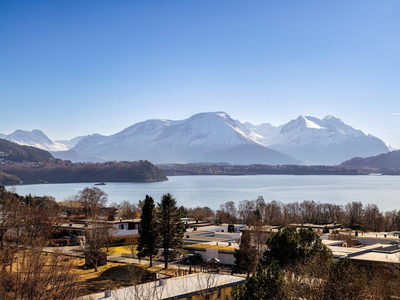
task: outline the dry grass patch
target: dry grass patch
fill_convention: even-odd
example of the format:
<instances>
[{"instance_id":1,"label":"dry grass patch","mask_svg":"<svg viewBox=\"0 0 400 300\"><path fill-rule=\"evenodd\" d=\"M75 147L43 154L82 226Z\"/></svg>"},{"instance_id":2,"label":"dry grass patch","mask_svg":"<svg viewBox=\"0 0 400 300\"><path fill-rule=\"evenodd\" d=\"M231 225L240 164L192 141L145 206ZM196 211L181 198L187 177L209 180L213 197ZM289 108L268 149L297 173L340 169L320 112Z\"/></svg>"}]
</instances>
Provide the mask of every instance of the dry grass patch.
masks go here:
<instances>
[{"instance_id":1,"label":"dry grass patch","mask_svg":"<svg viewBox=\"0 0 400 300\"><path fill-rule=\"evenodd\" d=\"M109 251L106 251L105 247L103 250L103 251L107 253L109 255L116 255L124 253L129 254L131 254L130 248L129 250L127 246L119 246L115 247L109 247ZM135 247L134 245L135 249L136 249L136 244Z\"/></svg>"},{"instance_id":2,"label":"dry grass patch","mask_svg":"<svg viewBox=\"0 0 400 300\"><path fill-rule=\"evenodd\" d=\"M134 281L140 280L141 276L142 275L162 270L157 267L151 267L140 265L119 263L109 262L105 265L99 266L97 272L94 271L94 268L84 269L84 259L80 259L77 268L80 275L82 288L81 295L87 295L102 292L109 289L111 290L126 287L132 285Z\"/></svg>"}]
</instances>

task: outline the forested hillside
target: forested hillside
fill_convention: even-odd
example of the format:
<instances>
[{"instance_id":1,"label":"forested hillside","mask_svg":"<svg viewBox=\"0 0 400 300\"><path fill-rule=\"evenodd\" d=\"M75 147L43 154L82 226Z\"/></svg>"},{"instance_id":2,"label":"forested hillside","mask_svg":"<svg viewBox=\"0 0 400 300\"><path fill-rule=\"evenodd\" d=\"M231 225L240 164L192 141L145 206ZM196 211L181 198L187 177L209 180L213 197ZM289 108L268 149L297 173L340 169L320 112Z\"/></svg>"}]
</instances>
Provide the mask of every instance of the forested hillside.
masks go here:
<instances>
[{"instance_id":1,"label":"forested hillside","mask_svg":"<svg viewBox=\"0 0 400 300\"><path fill-rule=\"evenodd\" d=\"M22 146L12 142L2 139L0 139L0 159L6 160L14 162L49 162L54 160L53 156L47 151L39 149L34 147L28 146Z\"/></svg>"},{"instance_id":2,"label":"forested hillside","mask_svg":"<svg viewBox=\"0 0 400 300\"><path fill-rule=\"evenodd\" d=\"M345 161L340 165L347 167L366 167L373 168L400 169L400 150L396 150L398 151L394 151L376 156L364 158L357 157L350 160Z\"/></svg>"},{"instance_id":3,"label":"forested hillside","mask_svg":"<svg viewBox=\"0 0 400 300\"><path fill-rule=\"evenodd\" d=\"M164 181L168 180L161 170L148 161L126 162L89 163L72 163L68 161L57 160L55 162L43 164L6 164L1 166L0 170L6 173L16 175L24 183L65 183L88 182L145 182Z\"/></svg>"}]
</instances>

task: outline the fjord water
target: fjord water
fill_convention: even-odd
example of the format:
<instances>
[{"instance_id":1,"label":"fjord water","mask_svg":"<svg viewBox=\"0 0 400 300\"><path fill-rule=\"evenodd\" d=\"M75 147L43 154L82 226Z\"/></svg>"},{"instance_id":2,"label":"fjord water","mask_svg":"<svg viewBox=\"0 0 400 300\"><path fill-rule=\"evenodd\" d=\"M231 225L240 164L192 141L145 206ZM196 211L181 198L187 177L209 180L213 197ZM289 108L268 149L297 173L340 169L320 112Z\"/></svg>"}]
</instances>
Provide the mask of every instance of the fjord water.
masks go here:
<instances>
[{"instance_id":1,"label":"fjord water","mask_svg":"<svg viewBox=\"0 0 400 300\"><path fill-rule=\"evenodd\" d=\"M305 176L285 175L219 176L170 176L169 181L149 183L108 183L98 187L108 194L109 204L114 202L119 203L125 200L137 203L140 199L144 199L146 194L151 196L158 202L163 193L171 193L181 205L188 207L203 206L208 206L213 209L217 209L222 204L228 201L233 201L237 203L242 200L252 200L262 195L266 202L274 200L286 203L297 201L312 200L322 203L331 203L343 205L353 201L359 201L365 204L372 203L377 205L382 211L400 210L400 176L327 176L309 175ZM76 194L86 187L93 187L95 183L74 183L72 184L54 184L24 185L16 187L17 193L21 195L31 194L38 196L46 195L55 197L57 201L63 201L67 196Z\"/></svg>"}]
</instances>

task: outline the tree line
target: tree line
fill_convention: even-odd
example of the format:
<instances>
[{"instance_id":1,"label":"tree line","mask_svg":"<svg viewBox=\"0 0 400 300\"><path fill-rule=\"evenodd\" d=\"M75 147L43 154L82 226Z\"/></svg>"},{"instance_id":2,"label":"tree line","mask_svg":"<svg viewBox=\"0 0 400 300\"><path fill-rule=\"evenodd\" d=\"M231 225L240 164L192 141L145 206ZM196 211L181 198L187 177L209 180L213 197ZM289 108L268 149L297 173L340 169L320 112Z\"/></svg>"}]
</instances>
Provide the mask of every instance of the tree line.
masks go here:
<instances>
[{"instance_id":1,"label":"tree line","mask_svg":"<svg viewBox=\"0 0 400 300\"><path fill-rule=\"evenodd\" d=\"M316 202L312 200L307 200L300 202L284 203L276 201L266 202L261 196L254 200L244 200L237 203L230 201L223 204L215 211L208 207L201 207L189 208L187 216L197 219L215 219L217 223L221 222L226 223L243 223L249 225L259 221L265 225L269 225L286 226L290 224L302 224L306 223L319 224L330 224L335 222L341 224L345 227L356 230L373 231L395 231L400 230L400 210L393 210L384 212L380 210L376 204L369 204L365 205L360 202L353 202L342 205Z\"/></svg>"}]
</instances>

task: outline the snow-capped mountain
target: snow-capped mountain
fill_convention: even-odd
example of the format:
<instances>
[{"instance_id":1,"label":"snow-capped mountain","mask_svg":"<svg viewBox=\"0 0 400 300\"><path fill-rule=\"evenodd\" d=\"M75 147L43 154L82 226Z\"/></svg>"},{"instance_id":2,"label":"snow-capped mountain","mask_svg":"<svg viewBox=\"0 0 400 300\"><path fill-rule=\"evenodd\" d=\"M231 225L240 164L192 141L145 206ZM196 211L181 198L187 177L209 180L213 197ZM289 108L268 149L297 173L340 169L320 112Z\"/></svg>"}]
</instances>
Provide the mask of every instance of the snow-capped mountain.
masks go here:
<instances>
[{"instance_id":1,"label":"snow-capped mountain","mask_svg":"<svg viewBox=\"0 0 400 300\"><path fill-rule=\"evenodd\" d=\"M250 164L254 163L271 164L337 164L354 157L367 157L389 152L388 148L383 141L376 137L364 134L361 130L357 130L334 117L328 116L323 119L301 116L284 125L275 127L268 123L264 123L258 126L233 120L225 112L214 112L212 113L199 113L187 119L176 121L164 119L153 119L135 124L114 135L106 136L95 134L84 137L77 137L69 141L52 141L39 130L27 131L18 130L11 135L0 135L5 139L23 145L28 145L50 151L55 157L77 161L134 160L146 159L154 163L193 162L228 162L234 164Z\"/></svg>"},{"instance_id":2,"label":"snow-capped mountain","mask_svg":"<svg viewBox=\"0 0 400 300\"><path fill-rule=\"evenodd\" d=\"M100 157L107 160L132 160L147 159L154 163L187 162L202 158L213 161L221 152L229 153L232 148L235 153L235 163L245 162L278 164L289 163L298 163L299 161L291 157L266 148L255 141L242 131L236 122L223 112L200 113L184 120L176 121L161 119L149 120L135 124L114 135L106 136L95 134L82 139L73 149L78 154ZM229 162L229 155L227 154L220 159L225 158L224 162ZM254 147L240 148L246 145L253 145Z\"/></svg>"},{"instance_id":3,"label":"snow-capped mountain","mask_svg":"<svg viewBox=\"0 0 400 300\"><path fill-rule=\"evenodd\" d=\"M64 151L70 149L66 145L59 143L55 142L46 136L42 131L38 130L27 131L23 130L18 130L8 135L6 135L2 138L15 143L22 145L32 146L41 149L49 151Z\"/></svg>"},{"instance_id":4,"label":"snow-capped mountain","mask_svg":"<svg viewBox=\"0 0 400 300\"><path fill-rule=\"evenodd\" d=\"M279 134L274 136L259 140L264 145L270 148L292 156L302 160L306 163L313 164L338 164L349 158L356 157L367 157L389 152L388 148L384 142L378 138L371 135L364 134L361 130L357 130L341 121L341 120L332 116L328 116L323 119L312 117L299 116L296 120L291 121L282 127Z\"/></svg>"}]
</instances>

